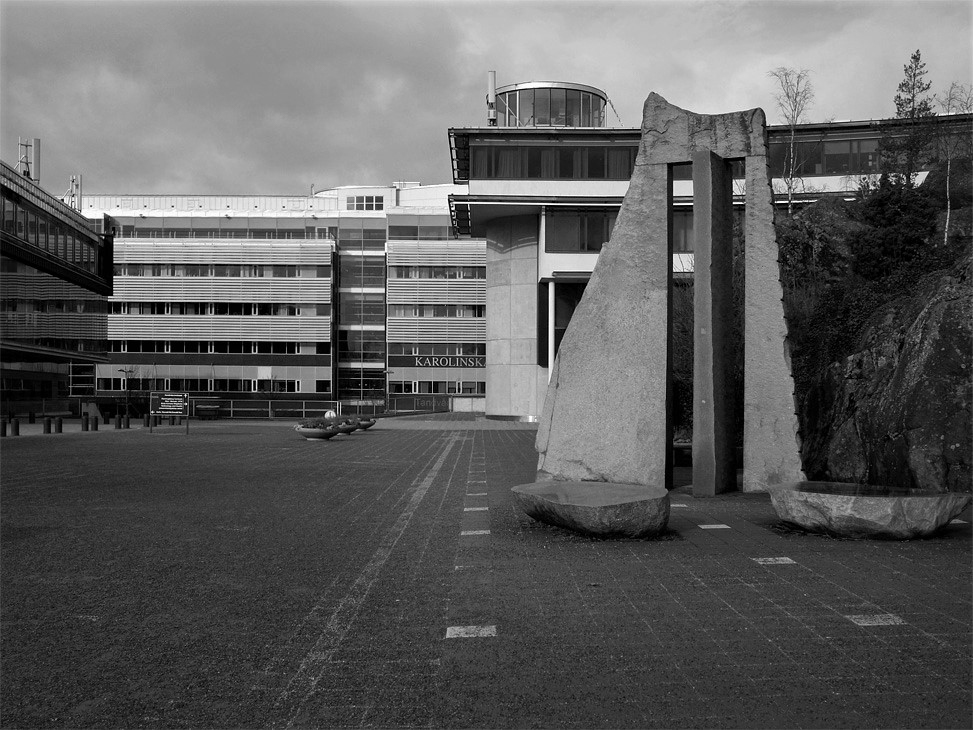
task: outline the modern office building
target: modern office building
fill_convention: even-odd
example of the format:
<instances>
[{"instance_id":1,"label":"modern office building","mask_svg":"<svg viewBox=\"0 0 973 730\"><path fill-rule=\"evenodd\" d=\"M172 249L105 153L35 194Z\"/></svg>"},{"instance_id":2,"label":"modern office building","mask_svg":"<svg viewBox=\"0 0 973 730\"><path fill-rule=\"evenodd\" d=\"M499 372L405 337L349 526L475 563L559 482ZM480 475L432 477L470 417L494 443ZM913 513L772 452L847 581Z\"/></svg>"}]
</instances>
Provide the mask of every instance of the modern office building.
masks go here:
<instances>
[{"instance_id":1,"label":"modern office building","mask_svg":"<svg viewBox=\"0 0 973 730\"><path fill-rule=\"evenodd\" d=\"M636 160L641 129L608 126L609 98L598 88L573 83L529 82L496 88L491 74L485 126L448 129L453 184L396 183L383 187L343 187L302 196L86 196L83 213L115 227L115 290L108 319L110 362L97 366L98 395L111 399L133 391L180 390L199 396L239 400L309 399L341 401L343 407L415 409L458 407L483 409L488 417L533 420L541 413L551 363L603 245L608 241ZM827 195L853 195L862 177L879 172L879 141L890 121L861 121L802 125L796 130L797 206ZM688 283L693 270L692 175L689 164L673 166L673 266L677 282ZM769 127L770 164L775 192L783 198L782 174L790 132L787 127ZM970 114L944 122L970 125Z\"/></svg>"},{"instance_id":2,"label":"modern office building","mask_svg":"<svg viewBox=\"0 0 973 730\"><path fill-rule=\"evenodd\" d=\"M530 82L495 88L492 73L488 89L485 127L448 129L454 182L468 189L449 198L453 224L459 234L487 240L486 413L488 417L534 420L540 414L555 353L620 208L637 155L641 129L606 127L608 95L593 87L561 82ZM893 120L801 124L796 131L795 159L798 163L794 198L798 207L826 195L854 196L863 177L879 173L879 139L898 123ZM693 271L692 169L687 165L673 165L673 265L676 283ZM784 198L783 169L789 146L789 127L768 128L770 174L779 205ZM970 114L933 121L969 136ZM739 167L737 205L743 206L743 166Z\"/></svg>"},{"instance_id":3,"label":"modern office building","mask_svg":"<svg viewBox=\"0 0 973 730\"><path fill-rule=\"evenodd\" d=\"M2 162L2 198L0 246L0 368L2 372L2 406L5 414L55 413L68 411L73 395L75 404L94 395L94 367L106 362L108 297L112 291L112 237L102 218L92 221L42 189L36 181L38 174L36 161L32 168L16 169Z\"/></svg>"},{"instance_id":4,"label":"modern office building","mask_svg":"<svg viewBox=\"0 0 973 730\"><path fill-rule=\"evenodd\" d=\"M400 408L449 407L448 396L484 396L485 246L482 241L454 239L447 200L457 186L397 183L386 187L348 187L321 191L309 196L85 196L84 215L108 219L115 228L115 289L108 318L110 361L97 367L97 391L104 404L156 390L189 392L194 397L217 397L227 400L293 400L340 401L345 408L384 408L391 393ZM428 402L416 405L416 395L424 396Z\"/></svg>"}]
</instances>

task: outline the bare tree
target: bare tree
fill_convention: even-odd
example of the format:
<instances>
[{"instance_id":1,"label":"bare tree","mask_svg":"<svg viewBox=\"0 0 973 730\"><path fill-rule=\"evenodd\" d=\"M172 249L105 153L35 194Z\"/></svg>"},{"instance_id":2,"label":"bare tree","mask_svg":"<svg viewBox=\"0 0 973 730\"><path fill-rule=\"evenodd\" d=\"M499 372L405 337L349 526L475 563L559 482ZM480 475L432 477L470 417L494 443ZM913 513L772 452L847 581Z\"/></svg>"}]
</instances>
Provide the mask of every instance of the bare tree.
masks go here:
<instances>
[{"instance_id":1,"label":"bare tree","mask_svg":"<svg viewBox=\"0 0 973 730\"><path fill-rule=\"evenodd\" d=\"M800 181L800 166L796 154L796 126L805 120L805 113L814 100L814 91L810 79L810 72L806 69L797 70L792 68L779 67L767 73L776 80L779 90L774 96L781 117L790 130L788 147L785 157L783 176L787 196L788 214L792 215L794 193Z\"/></svg>"},{"instance_id":2,"label":"bare tree","mask_svg":"<svg viewBox=\"0 0 973 730\"><path fill-rule=\"evenodd\" d=\"M969 135L964 132L958 133L947 128L942 131L937 140L940 157L945 158L946 166L945 174L946 188L946 217L943 243L944 247L948 242L951 218L951 189L950 184L952 160L961 157L969 157L971 153L971 140ZM936 102L944 114L948 115L973 112L973 87L954 81L943 94L934 96Z\"/></svg>"}]
</instances>

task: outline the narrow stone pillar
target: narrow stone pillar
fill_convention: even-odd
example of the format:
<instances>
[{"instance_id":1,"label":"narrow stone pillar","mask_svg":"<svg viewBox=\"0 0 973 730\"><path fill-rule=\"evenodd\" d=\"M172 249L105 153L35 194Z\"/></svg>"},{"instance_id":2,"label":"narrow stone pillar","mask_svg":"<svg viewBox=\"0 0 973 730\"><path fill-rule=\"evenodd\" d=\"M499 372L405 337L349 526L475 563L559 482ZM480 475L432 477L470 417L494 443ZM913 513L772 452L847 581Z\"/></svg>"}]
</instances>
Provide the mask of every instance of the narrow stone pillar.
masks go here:
<instances>
[{"instance_id":1,"label":"narrow stone pillar","mask_svg":"<svg viewBox=\"0 0 973 730\"><path fill-rule=\"evenodd\" d=\"M732 273L732 175L727 161L707 149L693 153L694 295L694 376L693 399L693 492L695 496L710 496L736 488L732 423L732 379L729 345L732 323L733 286Z\"/></svg>"},{"instance_id":2,"label":"narrow stone pillar","mask_svg":"<svg viewBox=\"0 0 973 730\"><path fill-rule=\"evenodd\" d=\"M773 219L774 214L766 156L753 154L746 157L745 347L744 400L744 491L766 491L769 486L805 480L799 450L798 426L786 323L783 312L783 295L778 259L779 253Z\"/></svg>"}]
</instances>

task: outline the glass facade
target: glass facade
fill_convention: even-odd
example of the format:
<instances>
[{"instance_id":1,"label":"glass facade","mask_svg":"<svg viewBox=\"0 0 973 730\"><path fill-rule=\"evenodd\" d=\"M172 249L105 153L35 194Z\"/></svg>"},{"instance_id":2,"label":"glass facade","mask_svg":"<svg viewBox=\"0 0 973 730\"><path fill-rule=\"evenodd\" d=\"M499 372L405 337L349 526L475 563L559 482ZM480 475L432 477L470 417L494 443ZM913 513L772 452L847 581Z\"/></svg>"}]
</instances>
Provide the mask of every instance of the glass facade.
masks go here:
<instances>
[{"instance_id":1,"label":"glass facade","mask_svg":"<svg viewBox=\"0 0 973 730\"><path fill-rule=\"evenodd\" d=\"M112 238L99 233L103 221L91 222L9 166L2 163L2 190L0 196L0 327L4 339L0 356L0 400L6 413L40 412L51 399L66 399L72 394L72 375L83 368L89 380L95 362L105 362L108 343L107 329L108 299L112 284ZM68 411L69 401L63 400L53 410Z\"/></svg>"},{"instance_id":2,"label":"glass facade","mask_svg":"<svg viewBox=\"0 0 973 730\"><path fill-rule=\"evenodd\" d=\"M499 89L496 96L497 124L503 127L563 126L577 127L603 127L606 122L606 100L602 94L592 89L557 85L546 86L538 84L529 88Z\"/></svg>"},{"instance_id":3,"label":"glass facade","mask_svg":"<svg viewBox=\"0 0 973 730\"><path fill-rule=\"evenodd\" d=\"M472 161L471 179L536 179L553 180L562 179L585 180L630 180L638 148L631 145L544 146L540 145L476 145L471 148Z\"/></svg>"}]
</instances>

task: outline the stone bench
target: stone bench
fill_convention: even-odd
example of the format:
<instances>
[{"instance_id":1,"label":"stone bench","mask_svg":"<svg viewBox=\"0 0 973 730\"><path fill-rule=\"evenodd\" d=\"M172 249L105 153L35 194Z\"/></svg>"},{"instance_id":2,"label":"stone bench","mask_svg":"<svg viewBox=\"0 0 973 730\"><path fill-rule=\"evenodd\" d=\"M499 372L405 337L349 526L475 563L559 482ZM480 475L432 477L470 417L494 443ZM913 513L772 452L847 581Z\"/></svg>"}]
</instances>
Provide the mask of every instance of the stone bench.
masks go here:
<instances>
[{"instance_id":1,"label":"stone bench","mask_svg":"<svg viewBox=\"0 0 973 730\"><path fill-rule=\"evenodd\" d=\"M772 487L768 490L775 510L781 520L813 532L820 532L841 537L866 538L910 539L929 536L963 511L971 502L971 494L953 492L941 493L902 488L835 482L804 481Z\"/></svg>"},{"instance_id":2,"label":"stone bench","mask_svg":"<svg viewBox=\"0 0 973 730\"><path fill-rule=\"evenodd\" d=\"M512 491L521 509L531 517L545 523L566 528L592 537L621 537L638 538L656 536L667 527L670 504L667 490L663 487L651 487L642 485L587 481L542 481L513 487Z\"/></svg>"}]
</instances>

